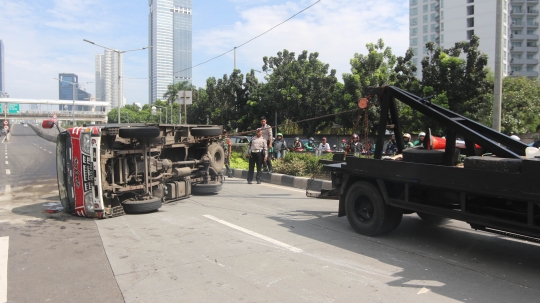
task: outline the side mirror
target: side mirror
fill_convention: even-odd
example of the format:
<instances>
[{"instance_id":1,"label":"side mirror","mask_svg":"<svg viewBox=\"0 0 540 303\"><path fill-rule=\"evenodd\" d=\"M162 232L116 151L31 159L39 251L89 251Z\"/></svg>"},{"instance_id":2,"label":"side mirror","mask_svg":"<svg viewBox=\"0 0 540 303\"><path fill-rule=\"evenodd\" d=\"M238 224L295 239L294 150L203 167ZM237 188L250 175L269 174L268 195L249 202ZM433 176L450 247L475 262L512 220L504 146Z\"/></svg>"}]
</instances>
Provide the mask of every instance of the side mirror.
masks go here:
<instances>
[{"instance_id":1,"label":"side mirror","mask_svg":"<svg viewBox=\"0 0 540 303\"><path fill-rule=\"evenodd\" d=\"M53 128L55 124L54 120L50 119L49 119L42 121L42 128L47 129L51 129Z\"/></svg>"}]
</instances>

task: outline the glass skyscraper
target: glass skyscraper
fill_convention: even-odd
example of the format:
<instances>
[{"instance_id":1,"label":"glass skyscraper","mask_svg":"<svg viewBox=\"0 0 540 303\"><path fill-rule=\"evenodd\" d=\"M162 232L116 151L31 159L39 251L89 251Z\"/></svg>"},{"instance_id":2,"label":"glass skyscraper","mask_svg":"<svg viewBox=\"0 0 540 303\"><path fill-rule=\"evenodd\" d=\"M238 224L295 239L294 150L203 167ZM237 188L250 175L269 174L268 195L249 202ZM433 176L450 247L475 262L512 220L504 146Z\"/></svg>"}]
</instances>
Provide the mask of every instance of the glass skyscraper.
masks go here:
<instances>
[{"instance_id":1,"label":"glass skyscraper","mask_svg":"<svg viewBox=\"0 0 540 303\"><path fill-rule=\"evenodd\" d=\"M5 92L5 76L4 71L5 67L4 62L4 45L1 39L0 42L0 96L2 92Z\"/></svg>"},{"instance_id":2,"label":"glass skyscraper","mask_svg":"<svg viewBox=\"0 0 540 303\"><path fill-rule=\"evenodd\" d=\"M192 65L192 0L149 0L150 11L149 14L149 43L152 47L149 53L149 102L152 103L158 99L162 99L167 90L167 85L184 81L191 83L192 77L192 72L190 68Z\"/></svg>"},{"instance_id":3,"label":"glass skyscraper","mask_svg":"<svg viewBox=\"0 0 540 303\"><path fill-rule=\"evenodd\" d=\"M85 100L89 101L91 98L93 96L81 88L78 82L78 77L76 74L66 73L60 73L58 79L60 79L59 84L59 100ZM67 110L71 111L72 105L60 105L59 108L61 110ZM83 110L83 107L84 106L76 106L75 110ZM73 97L75 93L75 99ZM85 110L89 109L84 109Z\"/></svg>"}]
</instances>

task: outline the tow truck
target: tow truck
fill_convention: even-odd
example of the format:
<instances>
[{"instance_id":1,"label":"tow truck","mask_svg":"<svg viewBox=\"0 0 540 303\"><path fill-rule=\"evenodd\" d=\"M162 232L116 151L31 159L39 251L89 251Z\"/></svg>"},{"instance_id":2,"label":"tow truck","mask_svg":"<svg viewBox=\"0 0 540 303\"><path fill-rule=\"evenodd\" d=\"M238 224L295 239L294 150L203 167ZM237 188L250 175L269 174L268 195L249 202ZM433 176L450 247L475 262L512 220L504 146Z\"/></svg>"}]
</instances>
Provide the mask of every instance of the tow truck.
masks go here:
<instances>
[{"instance_id":1,"label":"tow truck","mask_svg":"<svg viewBox=\"0 0 540 303\"><path fill-rule=\"evenodd\" d=\"M441 224L450 219L467 222L473 229L500 234L536 242L540 240L540 158L524 158L527 145L470 119L430 102L429 98L422 98L394 86L371 88L369 95L378 98L381 111L379 119L375 153L372 158L334 156L333 160L321 160L326 171L331 172L332 190L321 190L317 198L339 199L338 217L346 216L354 231L367 236L377 236L391 231L398 227L403 215L416 213L423 219L434 224ZM403 148L402 136L396 136L398 151L401 157L397 159L383 156L384 131L391 126L396 134L402 134L397 105L398 100L441 125L445 130L446 143L444 149L430 149L429 134L424 143L425 148ZM463 138L466 143L463 149L456 148L456 138ZM459 154L464 154L467 158L461 163ZM366 99L359 104L367 105Z\"/></svg>"},{"instance_id":2,"label":"tow truck","mask_svg":"<svg viewBox=\"0 0 540 303\"><path fill-rule=\"evenodd\" d=\"M158 124L133 124L122 124L89 125L82 127L75 127L62 131L58 128L56 155L57 159L57 175L60 199L63 207L71 214L84 217L107 218L119 216L125 213L143 213L157 210L165 203L187 198L193 194L216 194L222 189L223 177L221 172L224 165L224 150L216 140L222 133L223 126ZM54 120L45 120L42 124L43 128L59 127Z\"/></svg>"}]
</instances>

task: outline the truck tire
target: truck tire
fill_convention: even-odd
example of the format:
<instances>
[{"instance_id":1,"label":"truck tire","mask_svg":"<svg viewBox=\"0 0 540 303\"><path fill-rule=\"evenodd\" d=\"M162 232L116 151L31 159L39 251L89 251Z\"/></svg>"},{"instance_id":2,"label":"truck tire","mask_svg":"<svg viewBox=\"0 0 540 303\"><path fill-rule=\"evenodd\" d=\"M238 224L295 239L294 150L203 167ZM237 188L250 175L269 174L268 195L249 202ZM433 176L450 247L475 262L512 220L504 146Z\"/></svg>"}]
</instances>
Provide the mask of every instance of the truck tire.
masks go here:
<instances>
[{"instance_id":1,"label":"truck tire","mask_svg":"<svg viewBox=\"0 0 540 303\"><path fill-rule=\"evenodd\" d=\"M223 148L220 144L214 143L212 143L208 148L208 152L210 159L210 165L216 172L220 172L223 169L225 161L225 157Z\"/></svg>"},{"instance_id":2,"label":"truck tire","mask_svg":"<svg viewBox=\"0 0 540 303\"><path fill-rule=\"evenodd\" d=\"M140 127L130 127L120 128L119 131L119 136L123 138L155 138L159 136L160 132L159 128L155 127L151 127L149 126L147 127L144 126Z\"/></svg>"},{"instance_id":3,"label":"truck tire","mask_svg":"<svg viewBox=\"0 0 540 303\"><path fill-rule=\"evenodd\" d=\"M445 150L427 150L422 147L414 147L412 148L408 148L402 151L403 157L403 161L408 162L430 164L444 164L444 156ZM455 150L453 162L457 163L460 156L459 148Z\"/></svg>"},{"instance_id":4,"label":"truck tire","mask_svg":"<svg viewBox=\"0 0 540 303\"><path fill-rule=\"evenodd\" d=\"M367 236L376 236L390 231L396 228L399 224L402 218L403 212L399 209L385 204L379 191L375 186L368 182L360 181L351 185L346 195L345 201L347 218L350 224L357 233Z\"/></svg>"},{"instance_id":5,"label":"truck tire","mask_svg":"<svg viewBox=\"0 0 540 303\"><path fill-rule=\"evenodd\" d=\"M194 127L196 128L191 128L191 135L194 136L220 136L222 133L222 128L218 127Z\"/></svg>"},{"instance_id":6,"label":"truck tire","mask_svg":"<svg viewBox=\"0 0 540 303\"><path fill-rule=\"evenodd\" d=\"M207 184L201 184L193 183L191 186L191 192L196 195L199 194L205 195L206 194L215 194L219 192L222 188L222 184L221 183Z\"/></svg>"},{"instance_id":7,"label":"truck tire","mask_svg":"<svg viewBox=\"0 0 540 303\"><path fill-rule=\"evenodd\" d=\"M146 213L158 210L162 205L162 202L160 198L153 198L148 200L128 201L123 202L123 206L125 213L131 214L135 214Z\"/></svg>"},{"instance_id":8,"label":"truck tire","mask_svg":"<svg viewBox=\"0 0 540 303\"><path fill-rule=\"evenodd\" d=\"M429 214L421 212L417 212L417 215L424 221L432 225L443 225L447 223L448 223L449 219L447 218L431 214Z\"/></svg>"}]
</instances>

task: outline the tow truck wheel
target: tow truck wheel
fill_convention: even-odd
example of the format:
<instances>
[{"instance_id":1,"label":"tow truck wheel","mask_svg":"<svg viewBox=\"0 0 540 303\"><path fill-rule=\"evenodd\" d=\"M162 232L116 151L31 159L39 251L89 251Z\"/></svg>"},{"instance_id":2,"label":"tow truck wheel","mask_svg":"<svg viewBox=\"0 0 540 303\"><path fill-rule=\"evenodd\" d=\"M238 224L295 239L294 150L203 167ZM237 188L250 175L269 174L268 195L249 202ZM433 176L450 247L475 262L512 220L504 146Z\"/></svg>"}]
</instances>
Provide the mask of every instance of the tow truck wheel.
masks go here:
<instances>
[{"instance_id":1,"label":"tow truck wheel","mask_svg":"<svg viewBox=\"0 0 540 303\"><path fill-rule=\"evenodd\" d=\"M424 221L430 224L435 225L441 225L445 224L450 220L447 218L431 214L424 213L420 212L417 212L417 215Z\"/></svg>"},{"instance_id":2,"label":"tow truck wheel","mask_svg":"<svg viewBox=\"0 0 540 303\"><path fill-rule=\"evenodd\" d=\"M135 214L146 213L158 210L162 205L162 202L160 198L154 198L147 200L127 201L123 202L124 211L127 213L131 214Z\"/></svg>"},{"instance_id":3,"label":"tow truck wheel","mask_svg":"<svg viewBox=\"0 0 540 303\"><path fill-rule=\"evenodd\" d=\"M385 204L379 191L375 186L368 182L359 181L353 184L348 191L345 199L347 219L356 232L368 236L374 236L388 232L396 228L400 223L403 214L401 210Z\"/></svg>"}]
</instances>

